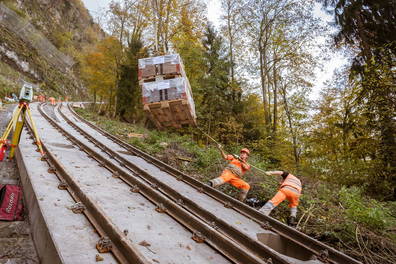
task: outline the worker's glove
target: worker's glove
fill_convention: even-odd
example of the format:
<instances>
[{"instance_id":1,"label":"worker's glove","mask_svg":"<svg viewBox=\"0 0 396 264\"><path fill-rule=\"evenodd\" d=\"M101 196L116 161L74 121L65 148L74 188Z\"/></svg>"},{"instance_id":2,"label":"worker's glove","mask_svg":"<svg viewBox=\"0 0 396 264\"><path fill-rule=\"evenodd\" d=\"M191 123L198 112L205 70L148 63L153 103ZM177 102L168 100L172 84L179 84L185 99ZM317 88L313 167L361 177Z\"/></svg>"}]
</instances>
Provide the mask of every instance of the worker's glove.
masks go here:
<instances>
[{"instance_id":1,"label":"worker's glove","mask_svg":"<svg viewBox=\"0 0 396 264\"><path fill-rule=\"evenodd\" d=\"M241 160L239 156L235 154L232 154L235 159Z\"/></svg>"},{"instance_id":2,"label":"worker's glove","mask_svg":"<svg viewBox=\"0 0 396 264\"><path fill-rule=\"evenodd\" d=\"M271 176L271 173L268 171L267 171L264 173L268 176Z\"/></svg>"},{"instance_id":3,"label":"worker's glove","mask_svg":"<svg viewBox=\"0 0 396 264\"><path fill-rule=\"evenodd\" d=\"M222 149L222 145L221 144L217 144L217 147L220 149Z\"/></svg>"}]
</instances>

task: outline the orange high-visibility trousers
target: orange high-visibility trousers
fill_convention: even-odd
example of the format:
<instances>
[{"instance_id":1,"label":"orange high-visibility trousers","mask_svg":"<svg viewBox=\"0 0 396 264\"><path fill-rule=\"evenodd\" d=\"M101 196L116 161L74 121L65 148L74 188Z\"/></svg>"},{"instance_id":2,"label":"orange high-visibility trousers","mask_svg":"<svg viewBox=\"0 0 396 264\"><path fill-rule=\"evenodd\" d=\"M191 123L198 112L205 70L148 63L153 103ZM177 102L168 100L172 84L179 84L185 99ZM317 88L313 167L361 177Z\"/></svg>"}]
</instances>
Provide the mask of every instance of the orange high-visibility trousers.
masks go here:
<instances>
[{"instance_id":1,"label":"orange high-visibility trousers","mask_svg":"<svg viewBox=\"0 0 396 264\"><path fill-rule=\"evenodd\" d=\"M230 171L226 169L227 170L224 170L219 178L220 178L225 182L227 182L239 189L248 190L250 189L250 185L246 182L242 180L242 179L238 177Z\"/></svg>"},{"instance_id":2,"label":"orange high-visibility trousers","mask_svg":"<svg viewBox=\"0 0 396 264\"><path fill-rule=\"evenodd\" d=\"M289 201L289 207L292 208L297 207L299 203L299 198L301 194L297 191L299 190L294 190L294 188L288 186L284 186L276 193L274 197L270 200L274 206L278 206L280 203L286 199Z\"/></svg>"}]
</instances>

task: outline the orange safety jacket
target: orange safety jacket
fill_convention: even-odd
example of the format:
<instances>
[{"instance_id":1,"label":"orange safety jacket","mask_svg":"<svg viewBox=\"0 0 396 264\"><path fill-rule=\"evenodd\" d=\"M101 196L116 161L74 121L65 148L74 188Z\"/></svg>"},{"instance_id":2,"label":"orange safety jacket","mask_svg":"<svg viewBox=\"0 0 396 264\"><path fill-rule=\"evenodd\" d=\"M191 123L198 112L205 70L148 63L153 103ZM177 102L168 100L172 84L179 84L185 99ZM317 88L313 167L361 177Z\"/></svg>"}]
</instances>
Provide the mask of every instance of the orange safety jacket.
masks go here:
<instances>
[{"instance_id":1,"label":"orange safety jacket","mask_svg":"<svg viewBox=\"0 0 396 264\"><path fill-rule=\"evenodd\" d=\"M248 169L246 169L242 166L242 162L238 159L236 158L232 155L227 155L226 160L228 160L230 161L228 165L225 168L225 169L230 171L234 174L239 177L242 177L244 173L248 170L250 170L250 165L248 165Z\"/></svg>"},{"instance_id":2,"label":"orange safety jacket","mask_svg":"<svg viewBox=\"0 0 396 264\"><path fill-rule=\"evenodd\" d=\"M302 185L300 180L295 176L291 174L289 174L281 183L281 187L279 188L282 188L286 186L289 186L297 190L300 194L302 190Z\"/></svg>"}]
</instances>

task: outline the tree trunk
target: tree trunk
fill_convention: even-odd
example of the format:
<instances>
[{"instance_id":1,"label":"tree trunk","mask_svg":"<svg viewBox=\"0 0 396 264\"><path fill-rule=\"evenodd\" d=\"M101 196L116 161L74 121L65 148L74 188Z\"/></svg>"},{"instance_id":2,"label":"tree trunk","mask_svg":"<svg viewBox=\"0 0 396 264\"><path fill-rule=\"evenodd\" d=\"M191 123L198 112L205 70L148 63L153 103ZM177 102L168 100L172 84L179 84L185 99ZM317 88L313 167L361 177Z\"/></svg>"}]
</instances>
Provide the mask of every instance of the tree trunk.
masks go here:
<instances>
[{"instance_id":1,"label":"tree trunk","mask_svg":"<svg viewBox=\"0 0 396 264\"><path fill-rule=\"evenodd\" d=\"M93 101L94 99L93 106L93 111L95 111L96 107L96 98L97 96L96 89L94 89L93 94Z\"/></svg>"},{"instance_id":2,"label":"tree trunk","mask_svg":"<svg viewBox=\"0 0 396 264\"><path fill-rule=\"evenodd\" d=\"M268 99L266 83L267 83L265 70L266 62L265 54L263 49L261 47L259 51L260 55L260 72L261 82L263 101L264 115L265 125L267 129L269 125L269 118L268 113L269 115L268 107L269 109L268 103Z\"/></svg>"},{"instance_id":3,"label":"tree trunk","mask_svg":"<svg viewBox=\"0 0 396 264\"><path fill-rule=\"evenodd\" d=\"M277 109L277 79L276 60L276 54L274 50L274 55L273 74L273 89L274 97L273 102L274 100L273 109L273 135L274 139L276 137L277 127L278 114Z\"/></svg>"},{"instance_id":4,"label":"tree trunk","mask_svg":"<svg viewBox=\"0 0 396 264\"><path fill-rule=\"evenodd\" d=\"M117 93L115 93L114 98L114 106L112 114L112 116L114 119L117 113L117 100L118 96L117 98Z\"/></svg>"},{"instance_id":5,"label":"tree trunk","mask_svg":"<svg viewBox=\"0 0 396 264\"><path fill-rule=\"evenodd\" d=\"M288 105L286 94L286 89L284 86L280 86L282 87L283 98L285 109L286 114L291 135L292 136L293 152L294 159L297 170L298 172L300 168L300 162L298 149L297 140L297 136L296 134L293 126L291 113L289 108Z\"/></svg>"},{"instance_id":6,"label":"tree trunk","mask_svg":"<svg viewBox=\"0 0 396 264\"><path fill-rule=\"evenodd\" d=\"M111 117L112 100L113 98L113 88L112 89L111 87L110 92L108 103L107 112Z\"/></svg>"},{"instance_id":7,"label":"tree trunk","mask_svg":"<svg viewBox=\"0 0 396 264\"><path fill-rule=\"evenodd\" d=\"M272 99L271 96L271 85L273 85L270 80L271 80L271 77L269 73L268 67L265 67L265 71L267 76L267 85L266 85L268 97L268 131L269 133L272 124L272 120L271 107L270 107Z\"/></svg>"},{"instance_id":8,"label":"tree trunk","mask_svg":"<svg viewBox=\"0 0 396 264\"><path fill-rule=\"evenodd\" d=\"M160 29L159 28L159 13L157 0L152 0L152 8L155 15L154 28L155 41L154 46L154 54L158 53L159 51L159 45L160 39L159 34Z\"/></svg>"},{"instance_id":9,"label":"tree trunk","mask_svg":"<svg viewBox=\"0 0 396 264\"><path fill-rule=\"evenodd\" d=\"M101 95L99 99L100 101L100 105L98 110L98 114L101 115L102 111L103 103L102 99L103 101L103 97Z\"/></svg>"},{"instance_id":10,"label":"tree trunk","mask_svg":"<svg viewBox=\"0 0 396 264\"><path fill-rule=\"evenodd\" d=\"M234 67L233 48L233 37L231 21L232 9L231 5L233 1L231 0L232 1L227 1L227 27L229 38L229 50L230 66L230 70L232 84L234 81Z\"/></svg>"}]
</instances>

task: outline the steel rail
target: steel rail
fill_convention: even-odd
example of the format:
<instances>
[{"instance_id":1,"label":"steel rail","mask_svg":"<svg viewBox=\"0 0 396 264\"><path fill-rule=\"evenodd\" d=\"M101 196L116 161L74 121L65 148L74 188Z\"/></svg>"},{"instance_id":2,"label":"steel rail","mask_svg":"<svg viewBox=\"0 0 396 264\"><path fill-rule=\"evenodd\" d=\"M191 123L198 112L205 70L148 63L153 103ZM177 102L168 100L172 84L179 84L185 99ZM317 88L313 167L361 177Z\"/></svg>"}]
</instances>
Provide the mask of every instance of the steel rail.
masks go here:
<instances>
[{"instance_id":1,"label":"steel rail","mask_svg":"<svg viewBox=\"0 0 396 264\"><path fill-rule=\"evenodd\" d=\"M252 238L200 206L192 200L179 193L178 191L170 187L151 175L151 174L140 168L111 149L99 141L75 124L58 108L58 111L68 124L74 128L78 132L110 156L132 172L147 182L152 186L156 186L158 190L191 213L203 220L208 224L216 228L225 235L229 237L241 246L243 246L251 252L263 259L267 259L270 258L277 263L290 263L290 261L285 260L281 255L264 244Z\"/></svg>"},{"instance_id":2,"label":"steel rail","mask_svg":"<svg viewBox=\"0 0 396 264\"><path fill-rule=\"evenodd\" d=\"M343 253L295 229L290 227L271 217L264 215L253 208L205 184L180 171L156 158L114 136L101 128L93 124L77 114L71 106L71 103L67 103L68 108L72 114L81 121L99 132L104 136L121 146L135 155L140 157L164 171L180 180L184 181L194 188L203 192L217 200L231 207L240 213L265 226L291 242L300 246L308 250L319 259L329 263L348 264L362 264L362 263Z\"/></svg>"},{"instance_id":3,"label":"steel rail","mask_svg":"<svg viewBox=\"0 0 396 264\"><path fill-rule=\"evenodd\" d=\"M62 187L67 190L71 196L77 203L81 202L85 207L82 212L97 231L101 238L109 238L111 241L111 246L110 251L120 263L133 263L146 264L150 263L133 245L125 236L123 232L117 228L105 214L89 196L87 196L79 186L78 183L67 170L57 159L46 146L46 143L41 142L45 154L41 160L47 162L49 166L48 172L55 174L61 183L67 183ZM28 133L32 139L32 129L29 123L27 121Z\"/></svg>"},{"instance_id":4,"label":"steel rail","mask_svg":"<svg viewBox=\"0 0 396 264\"><path fill-rule=\"evenodd\" d=\"M205 242L235 263L265 264L270 257L273 263L280 263L285 264L290 263L283 259L279 255L267 254L268 257L264 259L252 253L225 235L218 231L216 227L206 223L186 210L179 203L165 197L162 193L158 191L158 186L151 185L126 172L122 167L116 165L111 161L82 142L65 130L56 122L50 117L39 107L40 113L48 120L50 124L61 131L61 133L87 154L116 175L122 180L131 186L131 191L142 194L147 199L157 206L156 211L166 213L180 223L187 229L191 231L193 235L193 239L200 242Z\"/></svg>"}]
</instances>

